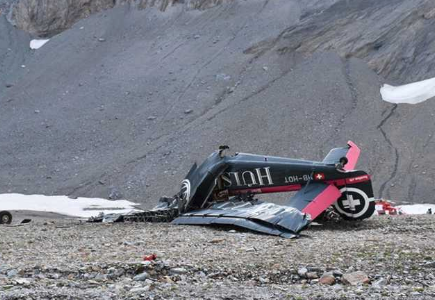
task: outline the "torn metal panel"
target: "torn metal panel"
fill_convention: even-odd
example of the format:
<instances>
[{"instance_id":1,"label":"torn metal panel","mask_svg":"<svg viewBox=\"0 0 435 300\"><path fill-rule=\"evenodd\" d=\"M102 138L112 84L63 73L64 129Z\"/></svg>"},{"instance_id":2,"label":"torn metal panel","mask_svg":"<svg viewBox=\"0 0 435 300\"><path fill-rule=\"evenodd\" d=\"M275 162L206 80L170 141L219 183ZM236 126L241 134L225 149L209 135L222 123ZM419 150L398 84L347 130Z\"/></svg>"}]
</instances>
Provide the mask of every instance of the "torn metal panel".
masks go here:
<instances>
[{"instance_id":1,"label":"torn metal panel","mask_svg":"<svg viewBox=\"0 0 435 300\"><path fill-rule=\"evenodd\" d=\"M293 237L308 225L310 221L305 214L294 208L274 204L260 201L242 201L234 199L223 203L217 203L209 208L186 213L174 220L172 224L203 224L201 225L209 224L232 225L268 234L286 237Z\"/></svg>"}]
</instances>

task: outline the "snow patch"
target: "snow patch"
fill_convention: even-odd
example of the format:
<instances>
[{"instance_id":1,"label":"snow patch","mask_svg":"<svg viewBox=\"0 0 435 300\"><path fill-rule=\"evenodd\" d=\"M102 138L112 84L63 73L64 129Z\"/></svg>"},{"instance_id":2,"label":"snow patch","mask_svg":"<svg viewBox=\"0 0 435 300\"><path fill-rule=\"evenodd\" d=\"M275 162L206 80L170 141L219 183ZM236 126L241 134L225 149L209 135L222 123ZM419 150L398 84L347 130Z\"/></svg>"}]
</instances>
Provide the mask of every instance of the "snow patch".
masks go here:
<instances>
[{"instance_id":1,"label":"snow patch","mask_svg":"<svg viewBox=\"0 0 435 300\"><path fill-rule=\"evenodd\" d=\"M35 50L40 48L50 40L48 39L34 39L30 41L30 49L31 49Z\"/></svg>"},{"instance_id":2,"label":"snow patch","mask_svg":"<svg viewBox=\"0 0 435 300\"><path fill-rule=\"evenodd\" d=\"M428 211L428 209L431 209L433 214L434 212L435 214L435 204L415 204L413 205L403 205L396 207L402 212L405 214L426 214Z\"/></svg>"},{"instance_id":3,"label":"snow patch","mask_svg":"<svg viewBox=\"0 0 435 300\"><path fill-rule=\"evenodd\" d=\"M88 218L97 216L101 213L107 214L114 213L128 213L134 211L140 211L135 206L139 204L124 200L113 201L97 198L81 198L73 199L66 196L25 195L21 194L0 194L0 210L6 210L10 211L23 210L58 213L64 215L77 217Z\"/></svg>"},{"instance_id":4,"label":"snow patch","mask_svg":"<svg viewBox=\"0 0 435 300\"><path fill-rule=\"evenodd\" d=\"M413 104L417 104L425 101L435 96L435 78L400 86L395 87L387 84L383 85L380 91L383 100L391 103L398 104L402 103Z\"/></svg>"}]
</instances>

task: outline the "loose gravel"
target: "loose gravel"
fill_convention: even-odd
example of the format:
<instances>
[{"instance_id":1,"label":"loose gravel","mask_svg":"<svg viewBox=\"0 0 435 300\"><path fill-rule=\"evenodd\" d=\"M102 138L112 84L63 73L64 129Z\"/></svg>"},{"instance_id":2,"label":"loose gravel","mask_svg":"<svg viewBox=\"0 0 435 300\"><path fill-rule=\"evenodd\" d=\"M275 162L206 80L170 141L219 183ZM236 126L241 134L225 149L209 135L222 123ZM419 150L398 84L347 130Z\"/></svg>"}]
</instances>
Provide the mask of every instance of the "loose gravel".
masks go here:
<instances>
[{"instance_id":1,"label":"loose gravel","mask_svg":"<svg viewBox=\"0 0 435 300\"><path fill-rule=\"evenodd\" d=\"M70 220L37 220L23 226L0 226L0 299L353 299L433 299L435 295L435 239L435 216L380 216L361 222L330 224L310 227L299 239L285 239L226 228L218 228L135 223L93 224Z\"/></svg>"}]
</instances>

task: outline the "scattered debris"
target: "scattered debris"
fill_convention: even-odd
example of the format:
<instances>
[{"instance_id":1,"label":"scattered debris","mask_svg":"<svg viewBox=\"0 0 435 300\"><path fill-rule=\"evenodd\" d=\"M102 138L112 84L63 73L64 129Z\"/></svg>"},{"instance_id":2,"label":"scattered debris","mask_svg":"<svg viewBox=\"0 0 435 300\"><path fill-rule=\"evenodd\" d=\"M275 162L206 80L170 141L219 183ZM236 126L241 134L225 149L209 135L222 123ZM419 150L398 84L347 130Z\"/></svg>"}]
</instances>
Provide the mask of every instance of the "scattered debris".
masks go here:
<instances>
[{"instance_id":1,"label":"scattered debris","mask_svg":"<svg viewBox=\"0 0 435 300\"><path fill-rule=\"evenodd\" d=\"M401 214L401 211L395 207L394 206L395 203L391 201L380 199L382 200L377 200L375 201L376 205L376 211L378 215L383 215L387 214L390 215L394 215Z\"/></svg>"},{"instance_id":2,"label":"scattered debris","mask_svg":"<svg viewBox=\"0 0 435 300\"><path fill-rule=\"evenodd\" d=\"M144 256L143 260L146 261L152 261L156 259L157 259L157 258L156 254L150 254L152 255L148 255Z\"/></svg>"}]
</instances>

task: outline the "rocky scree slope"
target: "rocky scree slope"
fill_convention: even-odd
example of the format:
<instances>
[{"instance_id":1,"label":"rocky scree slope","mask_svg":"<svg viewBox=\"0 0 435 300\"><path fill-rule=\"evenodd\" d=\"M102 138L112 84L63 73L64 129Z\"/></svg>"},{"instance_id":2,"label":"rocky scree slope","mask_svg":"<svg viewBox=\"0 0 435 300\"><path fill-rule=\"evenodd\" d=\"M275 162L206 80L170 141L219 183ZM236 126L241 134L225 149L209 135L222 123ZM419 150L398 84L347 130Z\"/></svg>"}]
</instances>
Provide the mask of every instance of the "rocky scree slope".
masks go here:
<instances>
[{"instance_id":1,"label":"rocky scree slope","mask_svg":"<svg viewBox=\"0 0 435 300\"><path fill-rule=\"evenodd\" d=\"M376 195L400 201L433 202L435 170L430 162L434 161L434 105L431 100L416 106L387 104L380 99L379 88L382 82L403 83L432 76L434 18L432 1L304 1L187 1L182 3L166 1L118 2L88 1L77 7L69 1L53 1L22 0L13 4L3 1L6 13L0 15L1 48L0 97L0 192L63 194L74 196L122 197L139 201L150 208L162 194L173 194L193 162L204 158L221 144L229 144L233 150L321 160L332 147L344 145L349 138L364 149L359 167L373 174ZM53 36L47 45L36 51L27 50L31 35ZM19 30L6 21L6 16L18 27L28 31ZM113 8L89 15L107 7Z\"/></svg>"}]
</instances>

